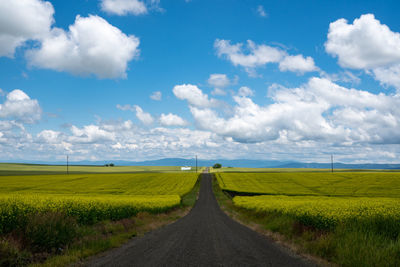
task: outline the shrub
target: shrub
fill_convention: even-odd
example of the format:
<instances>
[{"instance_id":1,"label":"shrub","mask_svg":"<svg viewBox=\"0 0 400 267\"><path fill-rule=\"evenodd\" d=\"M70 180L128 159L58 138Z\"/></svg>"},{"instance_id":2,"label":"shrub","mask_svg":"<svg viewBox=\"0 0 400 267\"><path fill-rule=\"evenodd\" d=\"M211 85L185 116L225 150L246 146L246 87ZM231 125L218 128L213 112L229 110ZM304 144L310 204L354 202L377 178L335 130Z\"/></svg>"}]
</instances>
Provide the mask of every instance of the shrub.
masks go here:
<instances>
[{"instance_id":1,"label":"shrub","mask_svg":"<svg viewBox=\"0 0 400 267\"><path fill-rule=\"evenodd\" d=\"M1 240L0 238L0 265L1 267L16 266L26 266L30 261L31 256L28 252L24 251L20 251L20 250L16 244L11 241L5 240Z\"/></svg>"},{"instance_id":2,"label":"shrub","mask_svg":"<svg viewBox=\"0 0 400 267\"><path fill-rule=\"evenodd\" d=\"M74 239L77 234L77 222L75 218L67 216L61 213L53 212L46 212L44 213L36 213L31 215L26 226L24 235L27 244L31 247L33 251L50 251L53 249L61 248L68 244Z\"/></svg>"}]
</instances>

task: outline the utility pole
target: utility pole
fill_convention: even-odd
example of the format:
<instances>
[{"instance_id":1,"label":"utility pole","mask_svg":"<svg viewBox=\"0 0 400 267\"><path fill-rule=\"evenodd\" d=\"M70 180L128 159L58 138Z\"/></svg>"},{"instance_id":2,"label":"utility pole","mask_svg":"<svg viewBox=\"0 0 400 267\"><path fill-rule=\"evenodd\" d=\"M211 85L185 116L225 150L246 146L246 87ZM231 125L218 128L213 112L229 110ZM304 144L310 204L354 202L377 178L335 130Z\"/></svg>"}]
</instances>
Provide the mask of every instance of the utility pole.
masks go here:
<instances>
[{"instance_id":1,"label":"utility pole","mask_svg":"<svg viewBox=\"0 0 400 267\"><path fill-rule=\"evenodd\" d=\"M331 171L333 174L333 154L331 154Z\"/></svg>"},{"instance_id":2,"label":"utility pole","mask_svg":"<svg viewBox=\"0 0 400 267\"><path fill-rule=\"evenodd\" d=\"M69 157L67 154L67 174L69 174Z\"/></svg>"},{"instance_id":3,"label":"utility pole","mask_svg":"<svg viewBox=\"0 0 400 267\"><path fill-rule=\"evenodd\" d=\"M198 165L197 160L197 154L196 157L196 172L197 174L197 169Z\"/></svg>"}]
</instances>

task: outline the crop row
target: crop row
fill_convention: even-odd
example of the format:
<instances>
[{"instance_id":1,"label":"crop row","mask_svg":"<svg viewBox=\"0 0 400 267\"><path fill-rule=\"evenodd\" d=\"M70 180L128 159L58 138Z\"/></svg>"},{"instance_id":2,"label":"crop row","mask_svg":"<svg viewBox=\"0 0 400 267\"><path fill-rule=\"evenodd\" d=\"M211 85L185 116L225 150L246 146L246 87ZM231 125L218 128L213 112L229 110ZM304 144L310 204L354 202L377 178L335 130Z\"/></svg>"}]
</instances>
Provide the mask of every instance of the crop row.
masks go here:
<instances>
[{"instance_id":1,"label":"crop row","mask_svg":"<svg viewBox=\"0 0 400 267\"><path fill-rule=\"evenodd\" d=\"M393 236L397 236L400 231L400 200L393 198L376 198L358 197L360 198L338 197L310 196L265 196L258 196L246 197L238 196L234 197L233 201L236 206L260 213L277 213L287 215L294 218L303 224L307 225L320 229L331 229L340 223L346 223L353 222L367 224L373 224L383 231L389 232Z\"/></svg>"},{"instance_id":2,"label":"crop row","mask_svg":"<svg viewBox=\"0 0 400 267\"><path fill-rule=\"evenodd\" d=\"M23 228L31 214L36 214L50 212L62 213L66 216L76 218L77 222L81 224L92 224L102 220L116 220L133 216L142 211L155 212L161 212L167 210L180 204L180 195L156 195L152 196L146 195L123 196L115 195L85 196L53 195L36 195L24 194L18 195L0 195L0 233L6 233L19 228Z\"/></svg>"}]
</instances>

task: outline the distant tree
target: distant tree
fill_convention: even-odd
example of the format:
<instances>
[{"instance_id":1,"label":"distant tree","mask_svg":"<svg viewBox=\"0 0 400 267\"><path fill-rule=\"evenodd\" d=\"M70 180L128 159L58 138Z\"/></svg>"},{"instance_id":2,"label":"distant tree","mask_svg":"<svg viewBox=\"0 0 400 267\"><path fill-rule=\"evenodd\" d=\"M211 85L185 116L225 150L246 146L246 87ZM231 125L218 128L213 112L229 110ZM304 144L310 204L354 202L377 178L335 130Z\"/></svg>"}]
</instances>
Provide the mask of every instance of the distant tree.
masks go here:
<instances>
[{"instance_id":1,"label":"distant tree","mask_svg":"<svg viewBox=\"0 0 400 267\"><path fill-rule=\"evenodd\" d=\"M110 167L114 167L114 164L112 163L109 164Z\"/></svg>"},{"instance_id":2,"label":"distant tree","mask_svg":"<svg viewBox=\"0 0 400 267\"><path fill-rule=\"evenodd\" d=\"M217 163L213 165L213 168L220 168L223 166L219 163Z\"/></svg>"},{"instance_id":3,"label":"distant tree","mask_svg":"<svg viewBox=\"0 0 400 267\"><path fill-rule=\"evenodd\" d=\"M108 164L103 165L106 167L107 167L110 165Z\"/></svg>"}]
</instances>

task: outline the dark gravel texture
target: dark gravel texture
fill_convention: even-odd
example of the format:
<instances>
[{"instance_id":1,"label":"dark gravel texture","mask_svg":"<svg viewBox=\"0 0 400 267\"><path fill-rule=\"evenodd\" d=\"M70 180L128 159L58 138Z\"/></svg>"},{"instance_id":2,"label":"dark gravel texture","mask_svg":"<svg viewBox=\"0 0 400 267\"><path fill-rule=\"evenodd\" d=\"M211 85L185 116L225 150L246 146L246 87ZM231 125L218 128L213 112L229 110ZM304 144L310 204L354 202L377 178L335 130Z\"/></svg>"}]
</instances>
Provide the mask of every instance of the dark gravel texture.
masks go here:
<instances>
[{"instance_id":1,"label":"dark gravel texture","mask_svg":"<svg viewBox=\"0 0 400 267\"><path fill-rule=\"evenodd\" d=\"M189 214L176 222L151 232L140 238L136 238L119 248L110 251L88 262L86 266L313 266L313 264L279 246L271 240L264 236L236 222L227 216L219 207L212 190L212 176L205 172L202 176L199 199Z\"/></svg>"}]
</instances>

